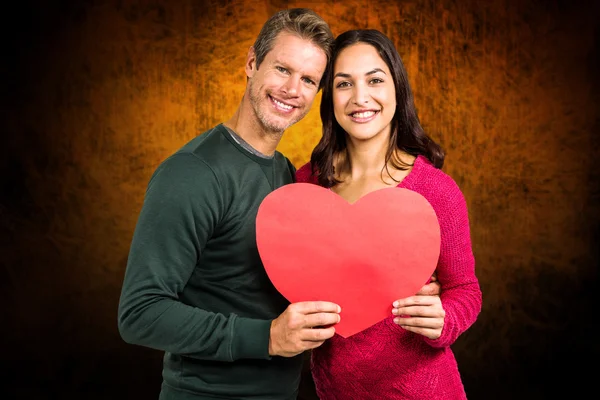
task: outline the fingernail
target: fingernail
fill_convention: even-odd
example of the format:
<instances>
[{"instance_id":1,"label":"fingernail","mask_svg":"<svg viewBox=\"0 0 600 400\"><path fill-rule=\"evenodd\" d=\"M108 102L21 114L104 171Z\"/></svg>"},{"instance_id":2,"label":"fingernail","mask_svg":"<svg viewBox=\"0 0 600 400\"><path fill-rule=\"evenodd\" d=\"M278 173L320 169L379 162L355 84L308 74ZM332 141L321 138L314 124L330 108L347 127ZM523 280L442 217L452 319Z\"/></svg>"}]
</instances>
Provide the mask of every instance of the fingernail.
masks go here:
<instances>
[{"instance_id":1,"label":"fingernail","mask_svg":"<svg viewBox=\"0 0 600 400\"><path fill-rule=\"evenodd\" d=\"M394 318L394 323L398 324L400 322L400 318Z\"/></svg>"},{"instance_id":2,"label":"fingernail","mask_svg":"<svg viewBox=\"0 0 600 400\"><path fill-rule=\"evenodd\" d=\"M392 314L396 315L398 313L398 309L394 308L393 310L392 308Z\"/></svg>"},{"instance_id":3,"label":"fingernail","mask_svg":"<svg viewBox=\"0 0 600 400\"><path fill-rule=\"evenodd\" d=\"M395 308L398 307L398 301L395 301L393 304L394 309Z\"/></svg>"}]
</instances>

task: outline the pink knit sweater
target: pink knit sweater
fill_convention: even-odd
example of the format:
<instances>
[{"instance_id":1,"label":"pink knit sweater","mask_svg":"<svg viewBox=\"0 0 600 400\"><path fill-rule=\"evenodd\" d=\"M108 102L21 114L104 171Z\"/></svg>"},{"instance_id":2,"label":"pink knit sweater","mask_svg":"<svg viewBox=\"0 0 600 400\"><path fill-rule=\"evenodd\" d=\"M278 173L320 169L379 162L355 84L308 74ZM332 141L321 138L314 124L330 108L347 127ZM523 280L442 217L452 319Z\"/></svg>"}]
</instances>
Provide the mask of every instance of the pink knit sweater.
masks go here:
<instances>
[{"instance_id":1,"label":"pink knit sweater","mask_svg":"<svg viewBox=\"0 0 600 400\"><path fill-rule=\"evenodd\" d=\"M317 392L321 400L388 400L403 399L444 400L467 399L454 355L450 347L460 335L474 323L481 309L482 297L478 281L475 275L475 263L471 245L468 215L465 199L454 180L432 165L426 158L419 156L415 161L413 169L398 186L412 190L424 196L435 209L441 228L441 250L436 272L441 286L441 301L446 314L441 337L435 340L405 330L394 323L392 316L363 331L345 339L337 334L318 348L313 350L311 368ZM316 179L311 175L310 165L306 164L297 171L296 177L298 182L316 183Z\"/></svg>"}]
</instances>

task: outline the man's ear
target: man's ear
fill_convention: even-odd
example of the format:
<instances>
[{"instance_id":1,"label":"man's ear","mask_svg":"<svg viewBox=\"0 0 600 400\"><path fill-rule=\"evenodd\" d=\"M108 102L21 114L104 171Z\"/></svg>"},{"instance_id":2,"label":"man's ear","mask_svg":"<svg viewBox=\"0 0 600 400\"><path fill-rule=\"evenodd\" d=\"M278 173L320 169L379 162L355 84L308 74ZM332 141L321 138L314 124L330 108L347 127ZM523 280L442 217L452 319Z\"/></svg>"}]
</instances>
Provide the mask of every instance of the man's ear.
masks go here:
<instances>
[{"instance_id":1,"label":"man's ear","mask_svg":"<svg viewBox=\"0 0 600 400\"><path fill-rule=\"evenodd\" d=\"M256 64L256 54L253 46L252 45L249 49L245 65L245 69L247 77L252 78L255 73L257 69Z\"/></svg>"}]
</instances>

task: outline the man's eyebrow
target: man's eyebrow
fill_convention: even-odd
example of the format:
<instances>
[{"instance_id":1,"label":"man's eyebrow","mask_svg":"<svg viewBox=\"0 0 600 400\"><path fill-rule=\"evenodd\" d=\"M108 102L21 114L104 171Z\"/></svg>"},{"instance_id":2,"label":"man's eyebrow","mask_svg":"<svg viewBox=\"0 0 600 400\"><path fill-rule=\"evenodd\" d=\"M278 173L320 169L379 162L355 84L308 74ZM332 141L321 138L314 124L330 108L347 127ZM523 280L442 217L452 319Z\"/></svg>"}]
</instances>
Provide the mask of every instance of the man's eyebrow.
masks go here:
<instances>
[{"instance_id":1,"label":"man's eyebrow","mask_svg":"<svg viewBox=\"0 0 600 400\"><path fill-rule=\"evenodd\" d=\"M374 69L364 74L366 75L366 76L374 74L378 72L382 72L383 74L387 74L382 69L378 68L374 68ZM340 77L345 78L350 78L351 76L352 75L345 73L341 72L337 72L339 73L335 74L334 78Z\"/></svg>"}]
</instances>

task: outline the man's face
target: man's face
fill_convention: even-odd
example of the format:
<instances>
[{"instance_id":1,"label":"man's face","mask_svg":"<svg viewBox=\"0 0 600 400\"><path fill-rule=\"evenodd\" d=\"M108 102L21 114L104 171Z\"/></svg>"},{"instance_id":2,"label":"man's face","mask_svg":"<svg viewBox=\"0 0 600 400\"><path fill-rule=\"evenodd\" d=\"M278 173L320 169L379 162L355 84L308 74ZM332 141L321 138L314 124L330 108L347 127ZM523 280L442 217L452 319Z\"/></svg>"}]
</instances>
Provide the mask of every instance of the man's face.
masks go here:
<instances>
[{"instance_id":1,"label":"man's face","mask_svg":"<svg viewBox=\"0 0 600 400\"><path fill-rule=\"evenodd\" d=\"M326 67L327 59L325 52L313 43L297 36L286 32L281 32L276 38L272 48L267 54L257 70L254 49L250 50L246 64L246 72L249 79L248 85L250 103L259 122L267 132L280 133L303 118L307 114L318 91L319 84Z\"/></svg>"}]
</instances>

